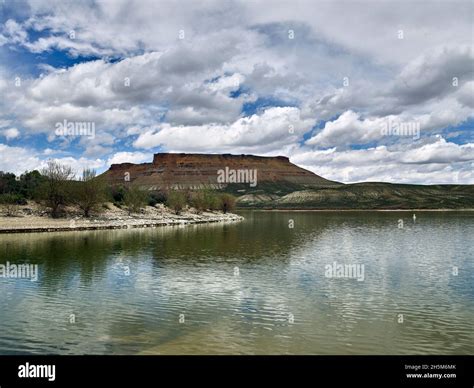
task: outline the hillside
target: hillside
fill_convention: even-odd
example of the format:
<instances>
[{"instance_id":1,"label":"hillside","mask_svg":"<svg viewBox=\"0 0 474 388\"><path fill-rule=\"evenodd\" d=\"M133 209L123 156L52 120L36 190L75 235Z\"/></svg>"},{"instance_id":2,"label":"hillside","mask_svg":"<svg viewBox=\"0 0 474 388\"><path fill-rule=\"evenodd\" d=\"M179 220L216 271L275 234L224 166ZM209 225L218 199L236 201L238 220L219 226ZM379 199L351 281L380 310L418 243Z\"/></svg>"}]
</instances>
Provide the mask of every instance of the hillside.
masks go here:
<instances>
[{"instance_id":1,"label":"hillside","mask_svg":"<svg viewBox=\"0 0 474 388\"><path fill-rule=\"evenodd\" d=\"M316 188L312 190L306 190L296 191L282 196L255 194L247 194L239 198L239 206L244 207L284 209L474 209L474 185L434 185L430 186L381 183L357 183L324 188Z\"/></svg>"},{"instance_id":2,"label":"hillside","mask_svg":"<svg viewBox=\"0 0 474 388\"><path fill-rule=\"evenodd\" d=\"M136 184L147 190L158 191L168 188L184 190L212 189L231 193L238 197L237 203L239 207L282 209L447 209L474 208L474 185L418 185L379 183L366 183L344 184L328 180L293 164L284 156L266 157L250 155L214 154L185 154L157 153L151 163L134 164L130 163L114 164L103 175L110 184L117 185ZM232 172L246 172L241 177L254 179L244 180L232 179Z\"/></svg>"},{"instance_id":3,"label":"hillside","mask_svg":"<svg viewBox=\"0 0 474 388\"><path fill-rule=\"evenodd\" d=\"M164 187L171 187L177 189L198 189L207 188L214 189L239 188L239 189L268 187L273 186L277 191L279 187L287 193L300 189L316 187L324 187L338 185L338 183L327 180L311 172L292 164L287 157L280 156L274 157L265 157L249 155L214 154L185 154L159 153L154 155L153 163L134 164L130 163L113 164L104 175L110 184L123 184L128 178L130 183L134 183L151 190L158 190ZM255 180L255 185L248 181L242 183L232 182L230 174L223 181L219 181L219 171L224 172L226 171L249 172Z\"/></svg>"}]
</instances>

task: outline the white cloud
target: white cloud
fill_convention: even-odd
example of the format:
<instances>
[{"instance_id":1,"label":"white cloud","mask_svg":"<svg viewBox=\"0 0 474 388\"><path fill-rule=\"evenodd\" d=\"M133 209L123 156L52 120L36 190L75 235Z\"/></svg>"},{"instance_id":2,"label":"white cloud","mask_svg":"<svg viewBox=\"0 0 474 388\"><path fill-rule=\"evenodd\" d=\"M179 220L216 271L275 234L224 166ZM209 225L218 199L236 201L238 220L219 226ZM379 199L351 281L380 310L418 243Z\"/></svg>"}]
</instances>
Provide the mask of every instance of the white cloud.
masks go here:
<instances>
[{"instance_id":1,"label":"white cloud","mask_svg":"<svg viewBox=\"0 0 474 388\"><path fill-rule=\"evenodd\" d=\"M306 141L306 145L313 145L319 147L330 147L334 146L347 147L354 144L359 145L384 140L391 143L395 140L403 141L407 140L416 141L421 137L430 135L438 130L460 124L469 118L474 116L471 109L460 105L454 98L441 103L437 102L432 104L430 113L417 114L406 112L396 115L361 118L361 114L350 110L343 113L335 120L326 122L323 129Z\"/></svg>"},{"instance_id":2,"label":"white cloud","mask_svg":"<svg viewBox=\"0 0 474 388\"><path fill-rule=\"evenodd\" d=\"M14 139L20 136L20 133L18 129L13 127L8 129L0 130L0 132L1 134L6 137L7 141L8 140Z\"/></svg>"},{"instance_id":3,"label":"white cloud","mask_svg":"<svg viewBox=\"0 0 474 388\"><path fill-rule=\"evenodd\" d=\"M168 150L179 151L209 152L217 150L231 150L235 152L258 150L259 153L279 150L287 144L294 144L307 131L312 127L314 121L310 119L302 119L298 108L292 107L273 107L265 110L260 114L255 114L251 116L241 118L228 125L215 124L196 126L172 126L168 124L160 125L158 130L154 129L145 129L132 144L137 148L150 149L161 145Z\"/></svg>"},{"instance_id":4,"label":"white cloud","mask_svg":"<svg viewBox=\"0 0 474 388\"><path fill-rule=\"evenodd\" d=\"M430 144L425 144L418 148L408 150L400 157L401 162L409 164L413 163L416 164L439 163L448 164L453 163L474 161L474 144L456 145L458 144L451 143L440 137L438 141Z\"/></svg>"},{"instance_id":5,"label":"white cloud","mask_svg":"<svg viewBox=\"0 0 474 388\"><path fill-rule=\"evenodd\" d=\"M383 137L382 131L383 125L387 123L387 118L371 118L360 120L360 114L351 111L345 112L335 120L326 123L322 131L315 136L309 139L306 143L309 145L317 145L322 147L326 147L335 145L364 144Z\"/></svg>"},{"instance_id":6,"label":"white cloud","mask_svg":"<svg viewBox=\"0 0 474 388\"><path fill-rule=\"evenodd\" d=\"M41 163L45 155L78 155L68 161L79 167L83 163L105 167L108 162L151 160L146 152L124 152L131 146L149 150L160 146L170 151L217 152L301 155L312 155L325 161L312 163L333 178L407 180L424 181L447 180L450 173L470 181L471 146L433 140L433 135L448 132L446 139L453 139L450 129L473 118L474 92L471 5L469 1L449 2L317 2L302 0L275 5L268 1L197 2L192 0L181 2L179 8L166 2L116 0L91 3L50 0L32 0L21 10L22 18L7 20L0 31L0 50L5 54L25 49L35 54L62 51L73 57L92 55L100 58L62 69L51 66L46 55L35 55L35 65L44 73L39 77L22 74L22 87L12 87L14 78L25 67L14 59L16 55L2 55L0 71L0 128L4 131L15 128L29 141L44 135L49 140L48 151L29 152ZM59 138L54 135L55 123L65 121L93 122L96 127L95 138ZM389 121L419 123L422 137L419 141L384 136L382 128ZM303 136L322 120L327 122L302 145ZM377 145L368 150L348 150L354 145L373 144ZM459 138L466 142L467 128L458 128ZM20 135L10 130L8 140ZM289 39L289 29L294 31L294 39ZM256 113L247 107L254 102ZM345 76L350 83L343 87ZM397 39L401 30L404 39ZM459 85L452 84L455 76Z\"/></svg>"},{"instance_id":7,"label":"white cloud","mask_svg":"<svg viewBox=\"0 0 474 388\"><path fill-rule=\"evenodd\" d=\"M461 183L474 184L474 143L459 145L451 143L440 137L438 137L419 143L414 143L409 146L398 146L388 147L383 145L373 148L366 149L338 151L335 147L324 150L297 149L290 157L291 161L312 171L328 179L349 183L368 181L375 181L399 183L428 184L456 184Z\"/></svg>"},{"instance_id":8,"label":"white cloud","mask_svg":"<svg viewBox=\"0 0 474 388\"><path fill-rule=\"evenodd\" d=\"M40 170L45 167L46 167L48 158L43 158L43 155L31 149L20 147L11 147L4 144L0 144L0 171L12 172L18 175L24 173L25 171ZM106 166L103 160L99 159L89 159L82 157L77 158L70 156L66 156L52 159L58 161L58 162L72 167L77 176L81 175L84 168L90 168L99 170L103 170Z\"/></svg>"},{"instance_id":9,"label":"white cloud","mask_svg":"<svg viewBox=\"0 0 474 388\"><path fill-rule=\"evenodd\" d=\"M3 27L3 32L4 40L6 39L10 43L24 43L27 38L27 33L24 29L23 26L18 23L12 19L8 19L5 23Z\"/></svg>"},{"instance_id":10,"label":"white cloud","mask_svg":"<svg viewBox=\"0 0 474 388\"><path fill-rule=\"evenodd\" d=\"M0 171L11 172L16 174L20 174L26 171L30 171L38 168L40 161L38 157L30 150L24 148L18 147L11 147L4 144L0 144Z\"/></svg>"},{"instance_id":11,"label":"white cloud","mask_svg":"<svg viewBox=\"0 0 474 388\"><path fill-rule=\"evenodd\" d=\"M128 163L138 163L151 162L153 159L153 153L131 152L119 152L110 157L107 161L107 165L109 166L113 164Z\"/></svg>"}]
</instances>

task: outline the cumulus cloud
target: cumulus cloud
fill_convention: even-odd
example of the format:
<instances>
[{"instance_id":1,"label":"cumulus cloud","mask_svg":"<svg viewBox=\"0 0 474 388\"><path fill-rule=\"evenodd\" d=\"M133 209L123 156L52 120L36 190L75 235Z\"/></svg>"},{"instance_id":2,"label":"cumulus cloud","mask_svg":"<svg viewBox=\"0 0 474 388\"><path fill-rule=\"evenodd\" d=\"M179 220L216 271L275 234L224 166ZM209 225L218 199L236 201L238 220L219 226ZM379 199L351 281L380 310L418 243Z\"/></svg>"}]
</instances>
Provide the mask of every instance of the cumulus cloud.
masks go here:
<instances>
[{"instance_id":1,"label":"cumulus cloud","mask_svg":"<svg viewBox=\"0 0 474 388\"><path fill-rule=\"evenodd\" d=\"M38 168L40 162L37 156L35 156L35 153L30 150L20 147L11 147L4 144L0 144L0 171L5 171L20 174L26 171L32 170Z\"/></svg>"},{"instance_id":2,"label":"cumulus cloud","mask_svg":"<svg viewBox=\"0 0 474 388\"><path fill-rule=\"evenodd\" d=\"M18 175L24 173L25 171L40 170L46 166L49 159L53 159L61 163L72 167L77 176L81 174L84 168L89 168L101 170L105 167L104 161L99 159L89 159L82 157L76 158L69 156L55 158L47 157L50 155L43 155L31 149L20 147L12 147L4 144L0 144L0 152L1 156L0 161L0 171L5 171L12 172Z\"/></svg>"},{"instance_id":3,"label":"cumulus cloud","mask_svg":"<svg viewBox=\"0 0 474 388\"><path fill-rule=\"evenodd\" d=\"M448 142L440 136L423 143L413 144L409 147L396 146L388 147L384 145L366 149L337 151L336 147L324 150L299 149L290 157L291 161L329 179L349 183L368 181L421 184L474 184L474 144L459 145Z\"/></svg>"},{"instance_id":4,"label":"cumulus cloud","mask_svg":"<svg viewBox=\"0 0 474 388\"><path fill-rule=\"evenodd\" d=\"M451 126L458 125L473 116L473 112L466 107L462 107L454 100L433 105L433 111L429 113L417 114L406 112L397 115L362 117L360 113L350 110L343 113L335 120L326 122L322 130L307 140L305 144L320 147L330 147L334 146L345 147L356 145L366 144L377 141L385 141L391 143L396 140L405 141L405 140L418 141L421 137L430 136L438 130Z\"/></svg>"},{"instance_id":5,"label":"cumulus cloud","mask_svg":"<svg viewBox=\"0 0 474 388\"><path fill-rule=\"evenodd\" d=\"M35 131L46 133L50 132L56 123L66 119L70 121L89 121L106 130L126 125L151 123L158 118L156 114L167 112L167 119L170 123L192 125L207 122L217 122L224 123L235 120L240 114L242 106L246 99L245 94L235 98L228 96L231 91L238 89L244 77L237 73L228 76L224 74L221 68L222 63L216 62L216 67L200 59L195 58L218 57L220 62L225 60L222 47L215 46L207 53L201 53L195 46L190 53L181 47L164 53L156 52L135 56L113 63L102 60L90 61L78 64L68 69L55 69L40 78L23 81L23 88L11 88L6 92L8 99L13 102L9 109L14 112L21 124ZM187 59L186 66L179 63Z\"/></svg>"},{"instance_id":6,"label":"cumulus cloud","mask_svg":"<svg viewBox=\"0 0 474 388\"><path fill-rule=\"evenodd\" d=\"M400 156L401 163L412 164L425 164L432 163L447 164L461 162L469 162L474 161L474 144L457 145L457 144L446 142L446 140L440 137L438 141L430 144L426 144L418 148L408 150Z\"/></svg>"},{"instance_id":7,"label":"cumulus cloud","mask_svg":"<svg viewBox=\"0 0 474 388\"><path fill-rule=\"evenodd\" d=\"M447 46L439 47L418 57L407 65L401 72L397 78L390 92L396 99L396 105L409 105L418 104L435 98L439 99L448 94L457 92L458 88L464 85L474 78L474 69L473 65L474 57L472 46L471 45L453 47Z\"/></svg>"},{"instance_id":8,"label":"cumulus cloud","mask_svg":"<svg viewBox=\"0 0 474 388\"><path fill-rule=\"evenodd\" d=\"M124 163L136 163L151 162L153 159L153 153L131 152L119 152L110 157L107 161L107 165L117 164Z\"/></svg>"},{"instance_id":9,"label":"cumulus cloud","mask_svg":"<svg viewBox=\"0 0 474 388\"><path fill-rule=\"evenodd\" d=\"M8 140L17 138L20 134L19 130L17 128L11 127L13 128L9 128L1 130L0 129L0 133Z\"/></svg>"},{"instance_id":10,"label":"cumulus cloud","mask_svg":"<svg viewBox=\"0 0 474 388\"><path fill-rule=\"evenodd\" d=\"M468 132L472 132L474 84L472 38L472 5L469 1L439 2L314 2L302 0L277 6L265 0L221 2L214 0L206 2L186 1L178 8L173 4L142 1L63 2L59 0L30 0L21 10L9 1L5 5L7 18L0 30L0 134L7 141L39 143L37 151L24 144L16 150L26 157L24 165L15 166L9 161L14 147L3 146L4 166L16 169L42 163L47 156L58 156L79 168L88 164L103 169L110 163L147 161L153 151L224 152L289 155L322 175L339 180L394 180L420 182L448 181L455 176L466 182L472 181L472 152ZM86 122L95 124L94 137L57 137L54 125L65 120L76 123ZM386 135L383 131L385 125L413 123L419 126L420 138ZM21 85L15 85L16 76L21 76ZM63 66L58 58L68 58Z\"/></svg>"},{"instance_id":11,"label":"cumulus cloud","mask_svg":"<svg viewBox=\"0 0 474 388\"><path fill-rule=\"evenodd\" d=\"M197 126L172 126L168 124L163 124L157 129L145 129L132 144L136 147L148 149L161 146L168 150L180 151L209 152L220 150L231 150L235 152L257 150L261 152L277 151L289 143L294 143L307 131L312 127L315 121L308 119L303 119L298 108L292 107L273 107L265 110L261 113L239 119L229 125L214 124Z\"/></svg>"},{"instance_id":12,"label":"cumulus cloud","mask_svg":"<svg viewBox=\"0 0 474 388\"><path fill-rule=\"evenodd\" d=\"M383 125L387 124L387 118L376 118L360 119L360 114L349 110L345 112L335 120L326 123L322 131L305 142L309 145L316 145L326 147L336 145L342 145L368 143L374 140L380 139L383 135L382 134Z\"/></svg>"}]
</instances>

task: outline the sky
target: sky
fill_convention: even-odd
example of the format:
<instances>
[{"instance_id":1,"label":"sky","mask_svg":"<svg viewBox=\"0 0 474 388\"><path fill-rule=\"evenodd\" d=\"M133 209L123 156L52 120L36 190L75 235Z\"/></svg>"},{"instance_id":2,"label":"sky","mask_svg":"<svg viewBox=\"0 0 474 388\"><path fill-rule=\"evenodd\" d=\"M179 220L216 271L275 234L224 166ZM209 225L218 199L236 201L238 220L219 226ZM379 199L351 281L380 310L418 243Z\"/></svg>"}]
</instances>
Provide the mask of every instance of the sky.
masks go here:
<instances>
[{"instance_id":1,"label":"sky","mask_svg":"<svg viewBox=\"0 0 474 388\"><path fill-rule=\"evenodd\" d=\"M151 163L153 152L227 153L290 157L290 161L328 179L347 183L369 181L427 184L474 184L474 1L257 1L150 1L110 0L104 1L0 0L0 170L18 174L43 167L50 158L72 166L78 175L86 167L102 172L115 162Z\"/></svg>"}]
</instances>

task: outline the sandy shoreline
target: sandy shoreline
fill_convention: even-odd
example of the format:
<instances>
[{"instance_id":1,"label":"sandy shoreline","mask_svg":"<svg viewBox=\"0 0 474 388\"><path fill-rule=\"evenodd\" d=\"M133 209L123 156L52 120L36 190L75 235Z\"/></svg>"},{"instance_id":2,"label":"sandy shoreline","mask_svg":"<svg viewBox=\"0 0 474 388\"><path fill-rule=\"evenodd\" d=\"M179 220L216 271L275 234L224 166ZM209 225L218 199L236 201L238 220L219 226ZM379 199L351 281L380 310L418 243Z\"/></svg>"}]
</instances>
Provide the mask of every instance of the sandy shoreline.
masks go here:
<instances>
[{"instance_id":1,"label":"sandy shoreline","mask_svg":"<svg viewBox=\"0 0 474 388\"><path fill-rule=\"evenodd\" d=\"M178 215L174 214L164 207L153 207L147 206L141 213L130 215L125 211L112 206L110 210L91 218L84 218L79 214L75 214L62 218L55 219L51 218L37 210L26 206L18 209L15 216L0 216L0 234L11 233L32 233L51 232L96 230L119 229L151 228L163 226L178 226L194 224L225 222L235 222L243 220L242 216L230 213L224 214L220 212L202 212L201 214L191 211L184 211Z\"/></svg>"}]
</instances>

